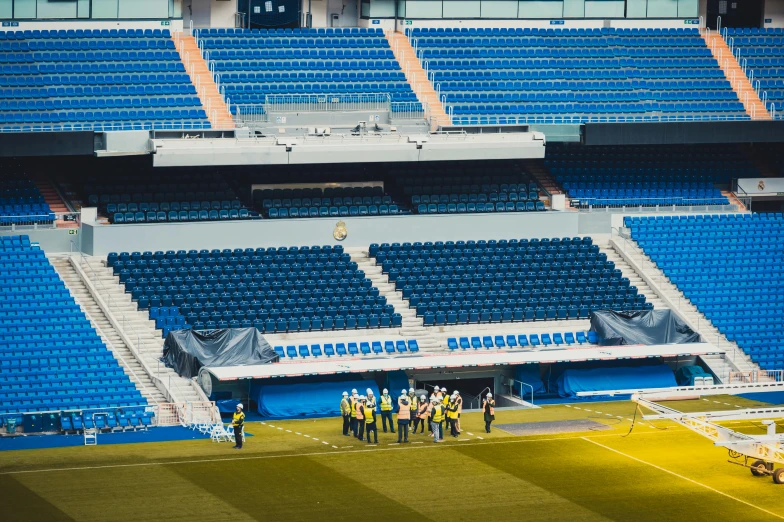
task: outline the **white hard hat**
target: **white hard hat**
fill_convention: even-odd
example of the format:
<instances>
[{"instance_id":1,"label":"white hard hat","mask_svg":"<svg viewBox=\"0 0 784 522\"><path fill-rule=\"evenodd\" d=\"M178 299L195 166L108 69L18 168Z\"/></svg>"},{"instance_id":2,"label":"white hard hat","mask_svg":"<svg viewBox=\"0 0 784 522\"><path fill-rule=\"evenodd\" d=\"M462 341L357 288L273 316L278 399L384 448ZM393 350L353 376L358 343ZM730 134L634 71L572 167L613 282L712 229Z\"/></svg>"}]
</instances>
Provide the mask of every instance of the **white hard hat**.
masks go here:
<instances>
[{"instance_id":1,"label":"white hard hat","mask_svg":"<svg viewBox=\"0 0 784 522\"><path fill-rule=\"evenodd\" d=\"M361 400L366 400L366 396L364 395L360 395L359 398Z\"/></svg>"},{"instance_id":2,"label":"white hard hat","mask_svg":"<svg viewBox=\"0 0 784 522\"><path fill-rule=\"evenodd\" d=\"M493 396L492 393L488 392L487 395L487 397L493 398L491 397Z\"/></svg>"},{"instance_id":3,"label":"white hard hat","mask_svg":"<svg viewBox=\"0 0 784 522\"><path fill-rule=\"evenodd\" d=\"M409 388L409 393L414 392L415 392L415 390L412 386L412 388Z\"/></svg>"},{"instance_id":4,"label":"white hard hat","mask_svg":"<svg viewBox=\"0 0 784 522\"><path fill-rule=\"evenodd\" d=\"M238 409L243 409L243 404L239 403L237 406Z\"/></svg>"},{"instance_id":5,"label":"white hard hat","mask_svg":"<svg viewBox=\"0 0 784 522\"><path fill-rule=\"evenodd\" d=\"M400 392L403 394L407 394L406 390L404 389Z\"/></svg>"},{"instance_id":6,"label":"white hard hat","mask_svg":"<svg viewBox=\"0 0 784 522\"><path fill-rule=\"evenodd\" d=\"M383 390L383 394L388 394L388 391L385 387Z\"/></svg>"},{"instance_id":7,"label":"white hard hat","mask_svg":"<svg viewBox=\"0 0 784 522\"><path fill-rule=\"evenodd\" d=\"M459 391L455 390L453 392L454 395L460 395Z\"/></svg>"},{"instance_id":8,"label":"white hard hat","mask_svg":"<svg viewBox=\"0 0 784 522\"><path fill-rule=\"evenodd\" d=\"M357 389L352 389L351 393L353 394L357 394L357 392L358 394Z\"/></svg>"},{"instance_id":9,"label":"white hard hat","mask_svg":"<svg viewBox=\"0 0 784 522\"><path fill-rule=\"evenodd\" d=\"M424 401L427 399L426 395L422 394L424 395L421 395L421 400Z\"/></svg>"},{"instance_id":10,"label":"white hard hat","mask_svg":"<svg viewBox=\"0 0 784 522\"><path fill-rule=\"evenodd\" d=\"M442 392L446 392L448 390L444 387L442 387L441 390Z\"/></svg>"},{"instance_id":11,"label":"white hard hat","mask_svg":"<svg viewBox=\"0 0 784 522\"><path fill-rule=\"evenodd\" d=\"M435 391L439 391L440 390L439 386L435 386L434 389Z\"/></svg>"},{"instance_id":12,"label":"white hard hat","mask_svg":"<svg viewBox=\"0 0 784 522\"><path fill-rule=\"evenodd\" d=\"M348 392L345 391L341 394L345 397L349 396L348 395Z\"/></svg>"},{"instance_id":13,"label":"white hard hat","mask_svg":"<svg viewBox=\"0 0 784 522\"><path fill-rule=\"evenodd\" d=\"M369 388L366 390L367 394L368 395L373 395L373 390Z\"/></svg>"}]
</instances>

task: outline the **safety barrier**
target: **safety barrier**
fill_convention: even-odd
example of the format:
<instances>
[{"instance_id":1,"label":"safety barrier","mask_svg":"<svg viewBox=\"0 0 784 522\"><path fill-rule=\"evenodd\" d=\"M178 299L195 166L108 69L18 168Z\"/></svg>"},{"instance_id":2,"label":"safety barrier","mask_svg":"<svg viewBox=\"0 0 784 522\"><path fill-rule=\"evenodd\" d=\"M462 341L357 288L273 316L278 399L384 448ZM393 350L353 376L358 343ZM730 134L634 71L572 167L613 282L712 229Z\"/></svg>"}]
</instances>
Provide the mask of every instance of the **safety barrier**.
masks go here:
<instances>
[{"instance_id":1,"label":"safety barrier","mask_svg":"<svg viewBox=\"0 0 784 522\"><path fill-rule=\"evenodd\" d=\"M779 383L784 382L784 370L752 370L754 371L742 372L730 372L728 384L739 383L770 383L775 382Z\"/></svg>"},{"instance_id":2,"label":"safety barrier","mask_svg":"<svg viewBox=\"0 0 784 522\"><path fill-rule=\"evenodd\" d=\"M57 228L59 222L74 222L78 223L80 220L80 212L71 212L69 213L43 213L23 215L9 216L0 215L0 230L9 231L39 229L48 229Z\"/></svg>"},{"instance_id":3,"label":"safety barrier","mask_svg":"<svg viewBox=\"0 0 784 522\"><path fill-rule=\"evenodd\" d=\"M706 203L710 198L690 199L675 197L656 198L652 197L635 197L632 203L632 198L622 199L594 198L575 198L570 201L571 207L581 212L611 212L619 210L626 212L661 212L684 211L735 211L739 210L738 206L729 202L725 204L713 203Z\"/></svg>"}]
</instances>

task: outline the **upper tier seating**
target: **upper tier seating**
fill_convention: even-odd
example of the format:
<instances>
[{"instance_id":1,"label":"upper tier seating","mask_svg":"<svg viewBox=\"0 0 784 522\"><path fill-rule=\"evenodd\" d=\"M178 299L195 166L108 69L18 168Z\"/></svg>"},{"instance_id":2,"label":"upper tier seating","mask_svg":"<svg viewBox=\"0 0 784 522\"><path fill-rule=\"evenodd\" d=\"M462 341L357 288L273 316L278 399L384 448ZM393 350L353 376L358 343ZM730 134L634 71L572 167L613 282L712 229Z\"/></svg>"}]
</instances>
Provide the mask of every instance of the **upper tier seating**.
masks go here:
<instances>
[{"instance_id":1,"label":"upper tier seating","mask_svg":"<svg viewBox=\"0 0 784 522\"><path fill-rule=\"evenodd\" d=\"M55 216L46 202L34 182L28 179L24 175L12 174L4 169L0 174L0 226L27 224L36 224L53 223Z\"/></svg>"},{"instance_id":2,"label":"upper tier seating","mask_svg":"<svg viewBox=\"0 0 784 522\"><path fill-rule=\"evenodd\" d=\"M728 205L728 201L716 184L728 185L733 178L759 176L758 172L743 153L725 145L643 146L613 146L585 147L550 144L545 162L553 176L571 198L579 200L579 206L712 205Z\"/></svg>"},{"instance_id":3,"label":"upper tier seating","mask_svg":"<svg viewBox=\"0 0 784 522\"><path fill-rule=\"evenodd\" d=\"M704 215L625 218L625 225L631 229L632 237L664 273L728 340L733 341L764 369L784 369L784 343L781 333L784 322L784 269L782 263L782 252L784 248L784 214L769 214Z\"/></svg>"},{"instance_id":4,"label":"upper tier seating","mask_svg":"<svg viewBox=\"0 0 784 522\"><path fill-rule=\"evenodd\" d=\"M573 122L676 121L699 119L748 119L743 106L697 29L549 29L511 28L473 29L416 28L410 33L413 45L421 53L423 66L434 75L434 85L446 99L446 106L456 124L493 124Z\"/></svg>"},{"instance_id":5,"label":"upper tier seating","mask_svg":"<svg viewBox=\"0 0 784 522\"><path fill-rule=\"evenodd\" d=\"M727 40L732 42L735 48L739 48L741 59L746 59L748 67L753 73L753 78L760 81L760 92L767 92L768 107L774 104L776 112L776 119L784 119L784 28L753 29L727 28Z\"/></svg>"},{"instance_id":6,"label":"upper tier seating","mask_svg":"<svg viewBox=\"0 0 784 522\"><path fill-rule=\"evenodd\" d=\"M222 89L230 100L234 112L237 104L263 104L267 94L341 94L389 94L393 102L418 102L381 29L355 28L321 28L317 29L272 29L268 30L228 29L203 29L198 31L198 38L213 64Z\"/></svg>"},{"instance_id":7,"label":"upper tier seating","mask_svg":"<svg viewBox=\"0 0 784 522\"><path fill-rule=\"evenodd\" d=\"M275 218L300 217L336 217L376 215L393 215L407 213L407 209L400 207L389 195L385 194L383 186L339 186L341 187L315 188L257 189L253 191L254 206L261 212L264 217Z\"/></svg>"},{"instance_id":8,"label":"upper tier seating","mask_svg":"<svg viewBox=\"0 0 784 522\"><path fill-rule=\"evenodd\" d=\"M60 410L110 409L124 407L142 407L148 404L103 343L46 258L43 251L32 248L28 236L2 236L0 240L0 414Z\"/></svg>"},{"instance_id":9,"label":"upper tier seating","mask_svg":"<svg viewBox=\"0 0 784 522\"><path fill-rule=\"evenodd\" d=\"M611 309L616 310L649 309L653 307L607 258L589 238L571 238L438 242L370 245L369 253L402 295L424 320L424 326L433 325L587 318L591 311Z\"/></svg>"},{"instance_id":10,"label":"upper tier seating","mask_svg":"<svg viewBox=\"0 0 784 522\"><path fill-rule=\"evenodd\" d=\"M88 30L34 30L0 33L0 131L16 131L34 128L45 130L81 130L173 128L209 128L206 114L167 30L134 29Z\"/></svg>"},{"instance_id":11,"label":"upper tier seating","mask_svg":"<svg viewBox=\"0 0 784 522\"><path fill-rule=\"evenodd\" d=\"M402 318L357 267L341 246L204 250L109 254L107 262L141 309L148 309L158 328L163 330L164 337L173 329L191 328L199 330L234 327L255 327L261 331L271 333L402 326Z\"/></svg>"},{"instance_id":12,"label":"upper tier seating","mask_svg":"<svg viewBox=\"0 0 784 522\"><path fill-rule=\"evenodd\" d=\"M414 164L406 169L407 176L396 178L396 192L404 194L401 198L410 203L412 209L420 214L526 211L545 210L544 202L539 201L539 188L524 172L523 167L515 162L472 163L466 162L447 162L436 165ZM451 174L445 177L445 173Z\"/></svg>"},{"instance_id":13,"label":"upper tier seating","mask_svg":"<svg viewBox=\"0 0 784 522\"><path fill-rule=\"evenodd\" d=\"M89 204L97 206L109 219L113 223L143 223L246 219L258 217L255 212L251 213L240 201L228 183L219 174L207 173L169 174L163 183L158 175L127 174L109 179L104 176L90 178L83 184L83 190Z\"/></svg>"}]
</instances>

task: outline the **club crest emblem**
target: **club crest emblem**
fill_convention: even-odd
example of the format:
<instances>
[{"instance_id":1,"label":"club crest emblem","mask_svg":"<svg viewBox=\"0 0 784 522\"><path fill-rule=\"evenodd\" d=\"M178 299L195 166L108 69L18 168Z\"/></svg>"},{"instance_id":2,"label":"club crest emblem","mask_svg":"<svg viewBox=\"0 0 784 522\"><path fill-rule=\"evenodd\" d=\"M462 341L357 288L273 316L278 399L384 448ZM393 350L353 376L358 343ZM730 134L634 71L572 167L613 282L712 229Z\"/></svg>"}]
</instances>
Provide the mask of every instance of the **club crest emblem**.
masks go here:
<instances>
[{"instance_id":1,"label":"club crest emblem","mask_svg":"<svg viewBox=\"0 0 784 522\"><path fill-rule=\"evenodd\" d=\"M336 225L335 229L333 231L333 236L335 240L339 241L343 241L347 237L348 233L345 222L339 221Z\"/></svg>"}]
</instances>

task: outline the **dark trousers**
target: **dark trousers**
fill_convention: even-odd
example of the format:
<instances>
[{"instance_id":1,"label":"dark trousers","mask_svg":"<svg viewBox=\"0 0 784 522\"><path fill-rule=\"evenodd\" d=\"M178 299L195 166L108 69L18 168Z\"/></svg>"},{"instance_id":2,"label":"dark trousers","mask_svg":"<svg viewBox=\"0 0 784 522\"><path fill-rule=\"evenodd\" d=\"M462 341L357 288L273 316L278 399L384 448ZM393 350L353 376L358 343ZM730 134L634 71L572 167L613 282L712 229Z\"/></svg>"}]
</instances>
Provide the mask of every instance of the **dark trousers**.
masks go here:
<instances>
[{"instance_id":1,"label":"dark trousers","mask_svg":"<svg viewBox=\"0 0 784 522\"><path fill-rule=\"evenodd\" d=\"M457 426L457 420L455 419L450 419L449 421L451 429L451 435L457 437L459 432L458 433Z\"/></svg>"},{"instance_id":2,"label":"dark trousers","mask_svg":"<svg viewBox=\"0 0 784 522\"><path fill-rule=\"evenodd\" d=\"M344 436L347 436L350 429L351 422L351 418L350 415L346 415L348 416L343 416L343 428L342 432Z\"/></svg>"},{"instance_id":3,"label":"dark trousers","mask_svg":"<svg viewBox=\"0 0 784 522\"><path fill-rule=\"evenodd\" d=\"M363 419L357 419L358 428L357 437L360 441L364 438L365 420Z\"/></svg>"},{"instance_id":4,"label":"dark trousers","mask_svg":"<svg viewBox=\"0 0 784 522\"><path fill-rule=\"evenodd\" d=\"M408 442L408 425L409 425L408 421L402 422L398 421L398 443L404 442ZM403 439L405 440L400 440Z\"/></svg>"},{"instance_id":5,"label":"dark trousers","mask_svg":"<svg viewBox=\"0 0 784 522\"><path fill-rule=\"evenodd\" d=\"M383 431L386 433L387 431L387 420L389 423L389 429L391 433L395 433L392 415L392 411L382 411L381 414Z\"/></svg>"},{"instance_id":6,"label":"dark trousers","mask_svg":"<svg viewBox=\"0 0 784 522\"><path fill-rule=\"evenodd\" d=\"M447 418L445 418L445 430L450 430L451 432L451 419Z\"/></svg>"},{"instance_id":7,"label":"dark trousers","mask_svg":"<svg viewBox=\"0 0 784 522\"><path fill-rule=\"evenodd\" d=\"M354 437L358 436L357 435L358 423L356 418L354 417L350 417L350 429Z\"/></svg>"},{"instance_id":8,"label":"dark trousers","mask_svg":"<svg viewBox=\"0 0 784 522\"><path fill-rule=\"evenodd\" d=\"M233 427L235 439L235 446L242 449L243 443L242 430L242 426L235 426Z\"/></svg>"},{"instance_id":9,"label":"dark trousers","mask_svg":"<svg viewBox=\"0 0 784 522\"><path fill-rule=\"evenodd\" d=\"M371 431L374 435L376 445L378 442L378 437L377 424L374 420L374 422L365 424L367 442L370 443L371 441Z\"/></svg>"},{"instance_id":10,"label":"dark trousers","mask_svg":"<svg viewBox=\"0 0 784 522\"><path fill-rule=\"evenodd\" d=\"M422 433L424 430L424 419L418 418L414 418L413 423L412 433L416 433L417 430L421 423L422 427Z\"/></svg>"},{"instance_id":11,"label":"dark trousers","mask_svg":"<svg viewBox=\"0 0 784 522\"><path fill-rule=\"evenodd\" d=\"M429 416L427 422L428 428L428 430L431 434L433 431L433 425L432 420Z\"/></svg>"},{"instance_id":12,"label":"dark trousers","mask_svg":"<svg viewBox=\"0 0 784 522\"><path fill-rule=\"evenodd\" d=\"M491 431L490 427L492 422L491 420L487 420L486 422L485 420L485 428L487 433L490 433Z\"/></svg>"}]
</instances>

